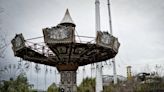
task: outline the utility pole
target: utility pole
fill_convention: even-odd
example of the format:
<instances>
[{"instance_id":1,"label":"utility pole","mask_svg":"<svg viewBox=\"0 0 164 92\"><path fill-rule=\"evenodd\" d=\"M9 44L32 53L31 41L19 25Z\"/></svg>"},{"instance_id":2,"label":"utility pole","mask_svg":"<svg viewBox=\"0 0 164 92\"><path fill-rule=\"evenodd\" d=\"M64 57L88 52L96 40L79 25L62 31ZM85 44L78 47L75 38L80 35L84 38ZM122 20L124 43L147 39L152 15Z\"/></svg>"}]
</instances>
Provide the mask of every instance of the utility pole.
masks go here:
<instances>
[{"instance_id":1,"label":"utility pole","mask_svg":"<svg viewBox=\"0 0 164 92\"><path fill-rule=\"evenodd\" d=\"M100 62L96 64L96 92L102 92L103 91L102 78L102 63ZM101 28L100 27L100 1L99 0L95 0L95 22L96 20L95 26L96 32L96 34L98 30L99 32Z\"/></svg>"},{"instance_id":2,"label":"utility pole","mask_svg":"<svg viewBox=\"0 0 164 92\"><path fill-rule=\"evenodd\" d=\"M107 0L108 9L109 19L109 24L110 30L110 34L113 35L112 24L111 14L110 5L110 0ZM116 67L115 58L112 58L113 68L113 72L114 80L114 84L117 84L117 78Z\"/></svg>"}]
</instances>

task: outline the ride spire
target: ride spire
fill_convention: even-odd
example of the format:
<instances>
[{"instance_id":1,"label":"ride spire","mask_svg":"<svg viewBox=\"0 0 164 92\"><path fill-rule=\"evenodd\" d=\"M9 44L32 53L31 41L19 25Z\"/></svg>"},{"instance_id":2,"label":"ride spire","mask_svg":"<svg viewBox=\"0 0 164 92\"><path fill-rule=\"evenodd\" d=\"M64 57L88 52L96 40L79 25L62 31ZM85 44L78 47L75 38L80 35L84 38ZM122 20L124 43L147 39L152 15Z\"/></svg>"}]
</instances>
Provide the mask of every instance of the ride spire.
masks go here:
<instances>
[{"instance_id":1,"label":"ride spire","mask_svg":"<svg viewBox=\"0 0 164 92\"><path fill-rule=\"evenodd\" d=\"M65 24L73 24L71 25L76 26L71 17L68 9L67 9L63 18L61 22L60 21L60 25Z\"/></svg>"}]
</instances>

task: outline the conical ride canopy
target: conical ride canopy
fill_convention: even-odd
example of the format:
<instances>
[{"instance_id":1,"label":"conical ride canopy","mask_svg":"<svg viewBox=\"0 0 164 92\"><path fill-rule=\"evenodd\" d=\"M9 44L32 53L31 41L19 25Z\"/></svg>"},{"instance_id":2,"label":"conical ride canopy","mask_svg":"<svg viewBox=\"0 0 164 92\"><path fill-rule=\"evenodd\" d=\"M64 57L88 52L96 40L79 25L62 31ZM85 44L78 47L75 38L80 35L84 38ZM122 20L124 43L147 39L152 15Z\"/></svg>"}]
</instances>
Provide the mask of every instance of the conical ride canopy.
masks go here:
<instances>
[{"instance_id":1,"label":"conical ride canopy","mask_svg":"<svg viewBox=\"0 0 164 92\"><path fill-rule=\"evenodd\" d=\"M68 9L67 9L65 14L62 20L59 25L66 24L71 24L75 27L76 26L71 17Z\"/></svg>"}]
</instances>

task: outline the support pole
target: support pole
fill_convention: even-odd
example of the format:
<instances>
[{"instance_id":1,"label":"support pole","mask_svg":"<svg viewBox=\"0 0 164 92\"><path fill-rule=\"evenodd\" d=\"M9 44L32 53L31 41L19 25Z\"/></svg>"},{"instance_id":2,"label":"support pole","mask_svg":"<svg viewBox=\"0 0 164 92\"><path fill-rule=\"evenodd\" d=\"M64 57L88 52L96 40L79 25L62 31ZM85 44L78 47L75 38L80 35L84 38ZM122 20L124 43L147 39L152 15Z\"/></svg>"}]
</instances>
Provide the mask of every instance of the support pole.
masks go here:
<instances>
[{"instance_id":1,"label":"support pole","mask_svg":"<svg viewBox=\"0 0 164 92\"><path fill-rule=\"evenodd\" d=\"M61 76L60 85L60 92L77 92L76 78L76 70L74 71L60 71Z\"/></svg>"},{"instance_id":2,"label":"support pole","mask_svg":"<svg viewBox=\"0 0 164 92\"><path fill-rule=\"evenodd\" d=\"M113 70L114 80L114 84L117 84L117 76L116 69L115 58L112 59L113 65Z\"/></svg>"},{"instance_id":3,"label":"support pole","mask_svg":"<svg viewBox=\"0 0 164 92\"><path fill-rule=\"evenodd\" d=\"M96 92L102 92L103 91L102 78L102 64L100 61L98 64L97 62L96 73ZM95 25L96 33L98 32L96 31L100 31L100 6L99 8L100 4L99 0L95 0L95 21L96 21Z\"/></svg>"},{"instance_id":4,"label":"support pole","mask_svg":"<svg viewBox=\"0 0 164 92\"><path fill-rule=\"evenodd\" d=\"M113 35L112 26L111 12L110 7L110 0L107 0L108 9L109 19L109 24L110 30L110 34ZM117 78L116 67L115 58L112 59L113 65L113 72L114 80L114 84L117 84Z\"/></svg>"},{"instance_id":5,"label":"support pole","mask_svg":"<svg viewBox=\"0 0 164 92\"><path fill-rule=\"evenodd\" d=\"M99 0L95 0L95 18L96 24L95 25L96 33L98 30L99 32L101 28L100 27L100 6L99 8L100 4Z\"/></svg>"}]
</instances>

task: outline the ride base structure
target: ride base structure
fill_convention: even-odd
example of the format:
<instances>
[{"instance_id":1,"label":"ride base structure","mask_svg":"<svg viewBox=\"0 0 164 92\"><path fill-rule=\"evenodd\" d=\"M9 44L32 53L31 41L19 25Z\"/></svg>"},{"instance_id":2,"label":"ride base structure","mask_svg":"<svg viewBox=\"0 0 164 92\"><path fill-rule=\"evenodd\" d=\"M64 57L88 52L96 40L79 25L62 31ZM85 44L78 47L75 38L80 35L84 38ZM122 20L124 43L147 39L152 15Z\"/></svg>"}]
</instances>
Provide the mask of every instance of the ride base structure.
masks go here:
<instances>
[{"instance_id":1,"label":"ride base structure","mask_svg":"<svg viewBox=\"0 0 164 92\"><path fill-rule=\"evenodd\" d=\"M67 9L64 17L61 22L57 25L53 27L49 28L44 28L43 31L44 44L46 45L40 47L40 49L37 47L41 46L34 42L34 44L29 46L27 40L25 40L22 34L17 34L11 42L12 44L12 48L15 56L31 62L42 64L50 66L56 67L60 74L61 75L60 86L61 91L66 92L77 92L76 77L76 70L77 70L79 66L83 66L89 64L105 61L115 57L118 52L118 51L120 44L118 41L118 39L107 32L105 32L97 31L97 35L93 38L94 40L86 42L80 42L76 40L77 35L75 35L75 28L76 26L72 19L68 10L69 9ZM86 37L88 36L83 36Z\"/></svg>"}]
</instances>

